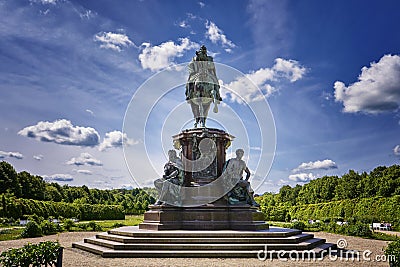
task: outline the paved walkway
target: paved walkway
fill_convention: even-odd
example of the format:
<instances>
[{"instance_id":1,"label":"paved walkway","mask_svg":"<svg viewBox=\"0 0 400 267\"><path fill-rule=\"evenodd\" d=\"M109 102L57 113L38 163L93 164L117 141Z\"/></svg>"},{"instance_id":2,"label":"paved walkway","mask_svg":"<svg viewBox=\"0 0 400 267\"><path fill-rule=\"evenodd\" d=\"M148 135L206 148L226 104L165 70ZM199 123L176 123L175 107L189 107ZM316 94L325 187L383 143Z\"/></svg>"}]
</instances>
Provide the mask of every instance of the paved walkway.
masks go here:
<instances>
[{"instance_id":1,"label":"paved walkway","mask_svg":"<svg viewBox=\"0 0 400 267\"><path fill-rule=\"evenodd\" d=\"M400 232L392 231L376 230L373 231L376 232L387 234L390 235L395 235L399 237L400 237Z\"/></svg>"},{"instance_id":2,"label":"paved walkway","mask_svg":"<svg viewBox=\"0 0 400 267\"><path fill-rule=\"evenodd\" d=\"M313 233L317 238L324 238L331 243L335 243L339 240L348 245L345 247L349 250L355 250L360 252L360 259L349 260L333 255L327 256L321 261L316 260L312 261L305 260L301 261L284 260L262 261L255 258L177 258L104 258L72 247L73 242L81 241L85 238L94 236L96 232L71 232L37 238L24 239L5 241L0 241L0 252L12 247L20 247L29 242L36 243L47 240L58 240L64 248L63 267L75 266L90 267L88 266L101 267L117 267L140 266L156 267L165 266L201 266L210 267L259 266L329 266L333 267L340 266L388 266L388 262L377 261L377 257L381 257L383 253L382 249L387 246L388 242L384 241L345 236L321 232ZM363 259L362 253L367 252L367 258Z\"/></svg>"}]
</instances>

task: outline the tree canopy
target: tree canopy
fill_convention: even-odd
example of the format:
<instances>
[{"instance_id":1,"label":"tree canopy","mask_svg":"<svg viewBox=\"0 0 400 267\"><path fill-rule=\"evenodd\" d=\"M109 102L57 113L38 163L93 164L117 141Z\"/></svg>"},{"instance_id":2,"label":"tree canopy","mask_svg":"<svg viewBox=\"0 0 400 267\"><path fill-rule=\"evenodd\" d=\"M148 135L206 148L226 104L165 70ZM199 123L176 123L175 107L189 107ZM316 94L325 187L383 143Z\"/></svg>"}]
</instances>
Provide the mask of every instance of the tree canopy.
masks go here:
<instances>
[{"instance_id":1,"label":"tree canopy","mask_svg":"<svg viewBox=\"0 0 400 267\"><path fill-rule=\"evenodd\" d=\"M118 205L122 206L126 214L135 214L144 212L150 204L155 203L155 199L152 195L147 194L145 190L136 188L132 189L109 189L105 190L97 189L89 189L86 185L80 186L61 185L54 182L50 183L45 181L41 176L33 175L26 171L17 173L12 165L4 161L0 162L0 194L5 194L9 196L13 196L18 198L59 202L73 203L78 204L91 204Z\"/></svg>"}]
</instances>

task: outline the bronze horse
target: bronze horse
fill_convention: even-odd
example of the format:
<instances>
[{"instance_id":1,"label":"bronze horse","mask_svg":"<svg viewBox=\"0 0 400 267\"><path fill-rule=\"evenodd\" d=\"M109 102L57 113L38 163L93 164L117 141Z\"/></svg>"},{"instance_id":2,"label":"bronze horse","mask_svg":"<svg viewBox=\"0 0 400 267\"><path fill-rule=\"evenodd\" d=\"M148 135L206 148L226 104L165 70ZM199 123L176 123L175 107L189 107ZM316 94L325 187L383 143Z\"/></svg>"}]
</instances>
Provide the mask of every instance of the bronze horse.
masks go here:
<instances>
[{"instance_id":1,"label":"bronze horse","mask_svg":"<svg viewBox=\"0 0 400 267\"><path fill-rule=\"evenodd\" d=\"M201 127L205 127L206 120L212 101L214 104L214 113L218 112L218 108L217 106L222 100L219 93L219 88L220 88L216 74L215 68L212 57L208 56L205 46L202 46L200 51L196 51L196 56L188 66L189 72L189 77L186 86L186 99L191 106L195 121L194 127L197 127L200 122Z\"/></svg>"}]
</instances>

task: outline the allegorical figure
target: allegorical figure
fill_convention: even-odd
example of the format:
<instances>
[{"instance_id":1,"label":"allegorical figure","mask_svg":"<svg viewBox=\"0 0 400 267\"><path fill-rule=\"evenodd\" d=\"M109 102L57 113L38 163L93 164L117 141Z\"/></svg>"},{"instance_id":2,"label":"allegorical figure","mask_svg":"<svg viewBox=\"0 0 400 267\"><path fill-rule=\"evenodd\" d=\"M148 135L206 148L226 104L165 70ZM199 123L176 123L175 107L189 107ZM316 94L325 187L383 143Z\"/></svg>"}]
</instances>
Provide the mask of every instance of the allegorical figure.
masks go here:
<instances>
[{"instance_id":1,"label":"allegorical figure","mask_svg":"<svg viewBox=\"0 0 400 267\"><path fill-rule=\"evenodd\" d=\"M255 202L254 197L254 193L250 185L249 179L251 174L246 164L242 159L244 154L244 149L236 149L236 158L229 159L225 164L224 169L224 175L228 175L226 177L239 178L238 182L235 186L227 195L229 204L248 204L254 206L259 206L259 204ZM246 178L243 180L243 172L247 173L246 174Z\"/></svg>"},{"instance_id":2,"label":"allegorical figure","mask_svg":"<svg viewBox=\"0 0 400 267\"><path fill-rule=\"evenodd\" d=\"M164 166L164 174L162 178L155 180L154 184L158 192L159 196L158 200L154 205L159 205L163 204L166 200L170 200L167 202L176 202L173 204L179 204L180 196L180 187L183 183L183 168L181 159L176 155L176 150L169 150L168 153L169 160Z\"/></svg>"},{"instance_id":3,"label":"allegorical figure","mask_svg":"<svg viewBox=\"0 0 400 267\"><path fill-rule=\"evenodd\" d=\"M218 105L222 99L219 91L220 87L219 85L215 67L212 57L207 55L207 48L203 45L198 52L196 50L196 57L194 57L188 67L189 75L186 85L186 100L190 103L195 121L195 128L200 123L202 127L205 127L206 120L211 103L214 102L214 113L218 112Z\"/></svg>"}]
</instances>

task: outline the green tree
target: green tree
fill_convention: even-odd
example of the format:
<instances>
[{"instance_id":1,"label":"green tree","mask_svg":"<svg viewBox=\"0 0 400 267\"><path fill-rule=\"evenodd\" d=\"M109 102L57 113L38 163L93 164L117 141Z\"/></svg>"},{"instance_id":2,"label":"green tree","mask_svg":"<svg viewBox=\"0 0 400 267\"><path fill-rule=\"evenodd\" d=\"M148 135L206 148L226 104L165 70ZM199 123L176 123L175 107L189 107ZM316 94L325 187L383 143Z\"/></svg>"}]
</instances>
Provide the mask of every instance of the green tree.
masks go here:
<instances>
[{"instance_id":1,"label":"green tree","mask_svg":"<svg viewBox=\"0 0 400 267\"><path fill-rule=\"evenodd\" d=\"M18 177L20 185L21 185L22 193L21 197L29 199L44 200L45 194L45 182L44 182L42 177L38 176L31 175L31 174L25 171L18 173Z\"/></svg>"},{"instance_id":2,"label":"green tree","mask_svg":"<svg viewBox=\"0 0 400 267\"><path fill-rule=\"evenodd\" d=\"M0 193L11 193L15 195L16 197L20 197L22 192L20 183L18 179L18 176L15 170L12 165L4 161L0 162Z\"/></svg>"},{"instance_id":3,"label":"green tree","mask_svg":"<svg viewBox=\"0 0 400 267\"><path fill-rule=\"evenodd\" d=\"M353 170L351 170L346 174L341 177L338 182L335 192L336 199L340 200L341 199L351 199L359 197L361 195L360 188L358 185L361 179L361 177L358 173Z\"/></svg>"},{"instance_id":4,"label":"green tree","mask_svg":"<svg viewBox=\"0 0 400 267\"><path fill-rule=\"evenodd\" d=\"M45 200L58 202L62 201L62 195L56 187L50 184L46 184L45 189Z\"/></svg>"}]
</instances>

